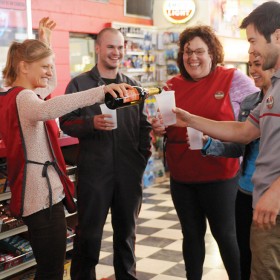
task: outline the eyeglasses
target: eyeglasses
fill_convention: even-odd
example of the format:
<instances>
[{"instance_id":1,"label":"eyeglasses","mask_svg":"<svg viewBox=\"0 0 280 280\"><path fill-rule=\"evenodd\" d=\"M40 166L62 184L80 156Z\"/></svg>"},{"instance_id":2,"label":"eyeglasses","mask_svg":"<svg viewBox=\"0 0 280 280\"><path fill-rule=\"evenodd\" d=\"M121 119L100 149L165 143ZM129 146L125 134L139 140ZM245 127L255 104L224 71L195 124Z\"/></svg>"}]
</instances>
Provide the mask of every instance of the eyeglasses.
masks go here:
<instances>
[{"instance_id":1,"label":"eyeglasses","mask_svg":"<svg viewBox=\"0 0 280 280\"><path fill-rule=\"evenodd\" d=\"M191 57L194 52L196 56L200 56L204 55L205 51L206 52L205 50L200 48L201 49L197 49L193 51L189 49L184 50L183 54L187 55L187 56Z\"/></svg>"}]
</instances>

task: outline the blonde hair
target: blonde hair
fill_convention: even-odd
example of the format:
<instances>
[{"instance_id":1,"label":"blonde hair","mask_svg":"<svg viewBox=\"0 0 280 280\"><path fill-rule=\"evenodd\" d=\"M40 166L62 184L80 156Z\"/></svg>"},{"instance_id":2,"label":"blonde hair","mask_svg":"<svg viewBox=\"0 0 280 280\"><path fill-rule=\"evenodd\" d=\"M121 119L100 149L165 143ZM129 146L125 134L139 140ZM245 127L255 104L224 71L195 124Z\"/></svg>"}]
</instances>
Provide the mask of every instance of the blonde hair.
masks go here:
<instances>
[{"instance_id":1,"label":"blonde hair","mask_svg":"<svg viewBox=\"0 0 280 280\"><path fill-rule=\"evenodd\" d=\"M53 52L47 45L40 41L35 39L27 39L21 43L17 42L13 42L10 47L8 53L6 64L2 72L3 74L4 82L5 86L11 86L18 76L19 64L22 61L29 63L31 63L53 55Z\"/></svg>"}]
</instances>

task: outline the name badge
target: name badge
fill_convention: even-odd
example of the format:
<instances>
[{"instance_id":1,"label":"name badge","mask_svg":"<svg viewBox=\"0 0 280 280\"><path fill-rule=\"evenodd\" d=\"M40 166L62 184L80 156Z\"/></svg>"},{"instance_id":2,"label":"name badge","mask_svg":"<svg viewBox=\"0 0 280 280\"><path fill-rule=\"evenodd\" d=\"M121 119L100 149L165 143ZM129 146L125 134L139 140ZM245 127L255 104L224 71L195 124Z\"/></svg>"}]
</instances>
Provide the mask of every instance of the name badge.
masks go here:
<instances>
[{"instance_id":1,"label":"name badge","mask_svg":"<svg viewBox=\"0 0 280 280\"><path fill-rule=\"evenodd\" d=\"M273 96L270 96L266 98L266 105L268 109L272 109L274 104L274 100Z\"/></svg>"},{"instance_id":2,"label":"name badge","mask_svg":"<svg viewBox=\"0 0 280 280\"><path fill-rule=\"evenodd\" d=\"M217 91L214 95L215 99L219 100L224 98L225 95L224 92L220 91L218 93Z\"/></svg>"}]
</instances>

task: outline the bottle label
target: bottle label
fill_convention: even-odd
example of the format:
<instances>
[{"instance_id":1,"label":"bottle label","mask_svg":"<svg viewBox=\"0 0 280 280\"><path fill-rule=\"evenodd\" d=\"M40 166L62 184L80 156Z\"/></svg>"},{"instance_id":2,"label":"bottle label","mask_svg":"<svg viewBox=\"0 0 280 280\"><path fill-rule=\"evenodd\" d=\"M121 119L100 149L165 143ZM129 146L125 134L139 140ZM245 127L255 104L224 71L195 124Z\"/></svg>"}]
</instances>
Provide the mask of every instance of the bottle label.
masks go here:
<instances>
[{"instance_id":1,"label":"bottle label","mask_svg":"<svg viewBox=\"0 0 280 280\"><path fill-rule=\"evenodd\" d=\"M129 89L127 90L128 94L127 96L123 98L123 103L133 102L134 101L138 101L140 98L140 96L137 90L138 89L132 88L134 89Z\"/></svg>"}]
</instances>

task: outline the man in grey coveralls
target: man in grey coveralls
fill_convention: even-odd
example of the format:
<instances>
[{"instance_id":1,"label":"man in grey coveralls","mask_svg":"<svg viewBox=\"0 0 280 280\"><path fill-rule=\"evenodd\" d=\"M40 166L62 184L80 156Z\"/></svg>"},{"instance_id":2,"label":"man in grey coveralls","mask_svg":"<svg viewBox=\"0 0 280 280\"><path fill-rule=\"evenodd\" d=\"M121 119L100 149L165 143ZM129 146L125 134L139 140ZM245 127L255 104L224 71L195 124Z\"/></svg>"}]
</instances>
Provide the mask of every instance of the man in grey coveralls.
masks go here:
<instances>
[{"instance_id":1,"label":"man in grey coveralls","mask_svg":"<svg viewBox=\"0 0 280 280\"><path fill-rule=\"evenodd\" d=\"M151 127L143 112L143 105L132 106L117 110L117 129L112 130L111 123L107 121L101 113L99 104L80 109L66 115L60 119L61 128L68 135L79 138L78 177L77 189L78 211L78 223L76 231L71 269L71 280L83 280L96 279L96 273L95 268L98 263L103 229L109 210L111 210L113 233L114 267L116 280L136 279L135 236L136 221L141 207L142 197L142 178L150 153L150 135ZM137 85L137 82L119 72L119 66L123 57L124 47L124 37L117 29L107 28L98 33L96 44L96 51L98 58L97 65L90 70L72 79L67 88L66 93L76 92L105 84L126 82L131 85Z\"/></svg>"}]
</instances>

